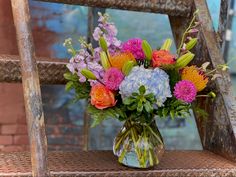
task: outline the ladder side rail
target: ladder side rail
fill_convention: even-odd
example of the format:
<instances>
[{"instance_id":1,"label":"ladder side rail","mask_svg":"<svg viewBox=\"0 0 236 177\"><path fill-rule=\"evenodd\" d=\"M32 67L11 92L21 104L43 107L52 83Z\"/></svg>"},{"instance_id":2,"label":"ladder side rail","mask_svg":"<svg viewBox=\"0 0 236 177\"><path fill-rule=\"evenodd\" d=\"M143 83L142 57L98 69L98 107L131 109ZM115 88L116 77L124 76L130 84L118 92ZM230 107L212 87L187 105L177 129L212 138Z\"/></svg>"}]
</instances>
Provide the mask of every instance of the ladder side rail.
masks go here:
<instances>
[{"instance_id":1,"label":"ladder side rail","mask_svg":"<svg viewBox=\"0 0 236 177\"><path fill-rule=\"evenodd\" d=\"M31 158L32 171L32 175L36 177L44 177L48 176L47 169L47 141L46 137L44 119L44 115L42 105L42 101L40 88L38 72L35 57L34 47L33 43L30 20L30 16L29 9L28 0L21 1L17 0L11 0L14 22L16 29L18 48L20 57L21 65L21 69L23 84L24 98L28 131L29 140L30 144Z\"/></svg>"}]
</instances>

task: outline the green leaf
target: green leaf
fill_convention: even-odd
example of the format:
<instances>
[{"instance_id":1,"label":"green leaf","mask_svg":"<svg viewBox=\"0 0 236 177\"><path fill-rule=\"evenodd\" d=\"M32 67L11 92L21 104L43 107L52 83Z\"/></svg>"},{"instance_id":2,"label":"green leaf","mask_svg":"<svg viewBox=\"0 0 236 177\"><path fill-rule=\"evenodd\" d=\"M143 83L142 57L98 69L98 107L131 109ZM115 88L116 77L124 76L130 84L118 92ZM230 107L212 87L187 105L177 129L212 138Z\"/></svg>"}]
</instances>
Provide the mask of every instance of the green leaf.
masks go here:
<instances>
[{"instance_id":1,"label":"green leaf","mask_svg":"<svg viewBox=\"0 0 236 177\"><path fill-rule=\"evenodd\" d=\"M66 80L77 81L78 80L78 76L75 74L70 73L72 72L65 72L67 73L63 73L65 74L63 75Z\"/></svg>"},{"instance_id":2,"label":"green leaf","mask_svg":"<svg viewBox=\"0 0 236 177\"><path fill-rule=\"evenodd\" d=\"M139 94L135 92L134 93L133 91L132 96L138 96Z\"/></svg>"},{"instance_id":3,"label":"green leaf","mask_svg":"<svg viewBox=\"0 0 236 177\"><path fill-rule=\"evenodd\" d=\"M138 103L137 110L138 112L142 112L143 110L143 105L141 101Z\"/></svg>"},{"instance_id":4,"label":"green leaf","mask_svg":"<svg viewBox=\"0 0 236 177\"><path fill-rule=\"evenodd\" d=\"M135 100L131 98L133 97L128 97L124 99L123 100L123 104L128 105L129 105L135 101Z\"/></svg>"},{"instance_id":5,"label":"green leaf","mask_svg":"<svg viewBox=\"0 0 236 177\"><path fill-rule=\"evenodd\" d=\"M145 40L143 40L142 43L142 49L147 59L147 60L151 60L152 58L152 49L149 43Z\"/></svg>"},{"instance_id":6,"label":"green leaf","mask_svg":"<svg viewBox=\"0 0 236 177\"><path fill-rule=\"evenodd\" d=\"M151 102L146 102L144 105L145 110L149 113L152 113L153 111L153 106L149 103Z\"/></svg>"},{"instance_id":7,"label":"green leaf","mask_svg":"<svg viewBox=\"0 0 236 177\"><path fill-rule=\"evenodd\" d=\"M175 117L175 111L173 110L171 110L170 113L171 118L174 119Z\"/></svg>"},{"instance_id":8,"label":"green leaf","mask_svg":"<svg viewBox=\"0 0 236 177\"><path fill-rule=\"evenodd\" d=\"M143 85L139 87L139 93L142 95L144 95L146 91L146 89L144 85Z\"/></svg>"},{"instance_id":9,"label":"green leaf","mask_svg":"<svg viewBox=\"0 0 236 177\"><path fill-rule=\"evenodd\" d=\"M87 108L88 113L90 114L93 119L92 125L91 126L93 127L99 124L105 120L109 118L119 118L119 114L116 112L118 111L113 108L109 108L102 110L95 108L93 105L89 104Z\"/></svg>"},{"instance_id":10,"label":"green leaf","mask_svg":"<svg viewBox=\"0 0 236 177\"><path fill-rule=\"evenodd\" d=\"M130 105L129 104L128 109L132 111L136 109L137 107L137 103L134 103Z\"/></svg>"},{"instance_id":11,"label":"green leaf","mask_svg":"<svg viewBox=\"0 0 236 177\"><path fill-rule=\"evenodd\" d=\"M75 90L76 96L75 94L75 99L79 100L82 99L87 99L89 98L89 94L91 89L90 83L86 81L87 82L81 83L77 81L75 83L74 81L74 86L73 86Z\"/></svg>"},{"instance_id":12,"label":"green leaf","mask_svg":"<svg viewBox=\"0 0 236 177\"><path fill-rule=\"evenodd\" d=\"M65 87L65 89L67 92L72 89L74 84L73 81L69 81L69 83L68 81Z\"/></svg>"}]
</instances>

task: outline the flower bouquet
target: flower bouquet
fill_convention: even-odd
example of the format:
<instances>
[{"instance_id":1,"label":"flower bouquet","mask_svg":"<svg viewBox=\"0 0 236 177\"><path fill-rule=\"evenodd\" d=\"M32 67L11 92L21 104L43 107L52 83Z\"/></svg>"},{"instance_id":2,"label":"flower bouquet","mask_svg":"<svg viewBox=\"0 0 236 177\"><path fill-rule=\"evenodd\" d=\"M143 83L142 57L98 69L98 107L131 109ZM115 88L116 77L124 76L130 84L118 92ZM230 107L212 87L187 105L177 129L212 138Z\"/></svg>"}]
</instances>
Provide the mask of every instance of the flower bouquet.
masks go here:
<instances>
[{"instance_id":1,"label":"flower bouquet","mask_svg":"<svg viewBox=\"0 0 236 177\"><path fill-rule=\"evenodd\" d=\"M68 65L69 72L64 75L68 81L66 85L66 90L75 89L75 100L88 99L88 111L91 115L93 119L92 126L95 126L108 118L115 118L121 121L124 121L124 125L114 140L113 149L114 154L118 157L118 161L127 166L141 168L147 168L158 164L164 151L164 145L162 137L156 125L155 118L171 117L172 119L177 118L185 118L190 115L191 103L198 97L215 97L214 91L205 95L199 94L207 85L210 80L216 78L218 69L225 69L226 65L222 65L213 70L207 70L209 63L204 63L199 67L195 65L187 66L194 58L194 54L190 51L197 44L198 28L199 24L195 19L196 12L189 26L183 35L181 44L177 50L177 54L171 54L170 49L172 43L171 39L167 39L159 49L152 49L147 41L137 38L133 38L123 43L116 38L117 30L114 24L109 21L109 15L99 13L98 25L95 29L93 35L94 40L98 42L99 46L95 48L83 38L78 39L81 45L81 50L74 49L71 39L67 39L64 44L68 49L72 56Z\"/></svg>"}]
</instances>

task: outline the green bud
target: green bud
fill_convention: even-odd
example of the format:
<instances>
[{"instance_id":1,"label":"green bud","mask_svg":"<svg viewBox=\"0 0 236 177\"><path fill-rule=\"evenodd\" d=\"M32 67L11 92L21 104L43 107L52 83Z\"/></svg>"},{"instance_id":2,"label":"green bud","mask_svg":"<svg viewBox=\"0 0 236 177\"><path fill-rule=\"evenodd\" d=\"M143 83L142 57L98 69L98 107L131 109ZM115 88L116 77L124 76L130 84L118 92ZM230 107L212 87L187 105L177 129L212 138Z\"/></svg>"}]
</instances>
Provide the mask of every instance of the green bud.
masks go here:
<instances>
[{"instance_id":1,"label":"green bud","mask_svg":"<svg viewBox=\"0 0 236 177\"><path fill-rule=\"evenodd\" d=\"M186 49L189 50L190 50L197 44L197 40L199 39L196 38L192 38L186 45Z\"/></svg>"},{"instance_id":2,"label":"green bud","mask_svg":"<svg viewBox=\"0 0 236 177\"><path fill-rule=\"evenodd\" d=\"M212 97L210 98L215 98L216 96L216 94L212 91L208 93L208 96Z\"/></svg>"},{"instance_id":3,"label":"green bud","mask_svg":"<svg viewBox=\"0 0 236 177\"><path fill-rule=\"evenodd\" d=\"M125 62L125 63L122 68L122 72L127 76L130 72L131 71L135 64L135 62L133 61L129 61Z\"/></svg>"},{"instance_id":4,"label":"green bud","mask_svg":"<svg viewBox=\"0 0 236 177\"><path fill-rule=\"evenodd\" d=\"M96 80L97 78L96 77L90 70L86 69L82 69L81 72L81 74L87 78L87 79Z\"/></svg>"},{"instance_id":5,"label":"green bud","mask_svg":"<svg viewBox=\"0 0 236 177\"><path fill-rule=\"evenodd\" d=\"M110 65L107 57L106 52L102 51L101 53L100 51L100 55L101 63L104 69L106 70L110 68Z\"/></svg>"},{"instance_id":6,"label":"green bud","mask_svg":"<svg viewBox=\"0 0 236 177\"><path fill-rule=\"evenodd\" d=\"M108 49L106 39L105 41L104 37L100 37L99 41L99 45L102 49L103 51L107 52Z\"/></svg>"},{"instance_id":7,"label":"green bud","mask_svg":"<svg viewBox=\"0 0 236 177\"><path fill-rule=\"evenodd\" d=\"M172 40L170 39L166 39L164 43L161 48L161 50L165 50L169 51L172 44Z\"/></svg>"},{"instance_id":8,"label":"green bud","mask_svg":"<svg viewBox=\"0 0 236 177\"><path fill-rule=\"evenodd\" d=\"M142 49L147 59L150 60L152 59L152 49L149 43L145 40L143 40L142 43Z\"/></svg>"},{"instance_id":9,"label":"green bud","mask_svg":"<svg viewBox=\"0 0 236 177\"><path fill-rule=\"evenodd\" d=\"M186 66L191 62L195 55L193 53L189 52L185 54L178 58L176 62L175 67L176 69L180 69Z\"/></svg>"}]
</instances>

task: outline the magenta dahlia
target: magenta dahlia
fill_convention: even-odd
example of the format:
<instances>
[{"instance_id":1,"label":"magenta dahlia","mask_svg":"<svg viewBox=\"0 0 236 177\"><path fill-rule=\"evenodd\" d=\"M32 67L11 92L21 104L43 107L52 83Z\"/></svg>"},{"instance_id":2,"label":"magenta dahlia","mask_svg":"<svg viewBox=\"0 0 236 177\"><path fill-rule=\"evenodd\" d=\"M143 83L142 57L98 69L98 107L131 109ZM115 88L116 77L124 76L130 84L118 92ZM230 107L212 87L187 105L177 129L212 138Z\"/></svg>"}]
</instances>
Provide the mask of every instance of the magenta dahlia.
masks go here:
<instances>
[{"instance_id":1,"label":"magenta dahlia","mask_svg":"<svg viewBox=\"0 0 236 177\"><path fill-rule=\"evenodd\" d=\"M174 96L179 100L183 101L187 103L191 103L194 99L195 100L197 94L197 90L193 83L190 81L184 80L177 82L174 88Z\"/></svg>"},{"instance_id":2,"label":"magenta dahlia","mask_svg":"<svg viewBox=\"0 0 236 177\"><path fill-rule=\"evenodd\" d=\"M124 78L124 74L118 69L113 67L111 68L110 68L105 72L103 80L106 87L111 90L117 90L119 89L119 85L120 85Z\"/></svg>"},{"instance_id":3,"label":"magenta dahlia","mask_svg":"<svg viewBox=\"0 0 236 177\"><path fill-rule=\"evenodd\" d=\"M145 55L142 49L142 39L138 38L132 38L134 39L130 39L122 44L122 51L125 52L131 52L137 60L143 60L145 57Z\"/></svg>"}]
</instances>

